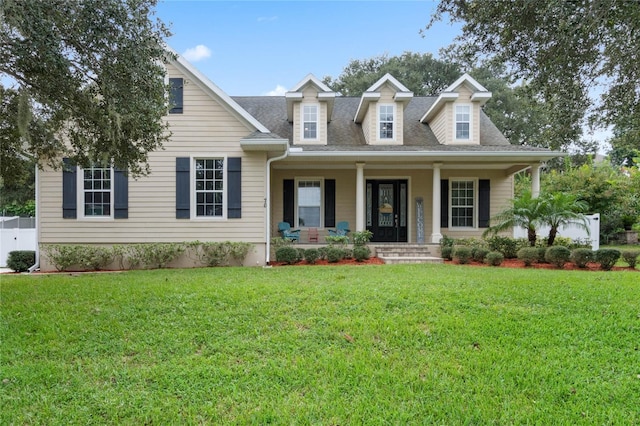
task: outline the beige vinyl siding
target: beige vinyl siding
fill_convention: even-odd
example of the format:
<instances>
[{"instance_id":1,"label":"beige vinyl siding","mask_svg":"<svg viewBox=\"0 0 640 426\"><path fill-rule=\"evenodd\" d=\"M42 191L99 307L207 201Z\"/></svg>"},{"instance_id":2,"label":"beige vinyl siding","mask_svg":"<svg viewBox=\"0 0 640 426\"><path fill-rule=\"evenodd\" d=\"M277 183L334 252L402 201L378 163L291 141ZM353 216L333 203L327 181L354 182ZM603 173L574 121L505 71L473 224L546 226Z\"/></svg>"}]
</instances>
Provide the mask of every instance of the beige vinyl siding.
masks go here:
<instances>
[{"instance_id":1,"label":"beige vinyl siding","mask_svg":"<svg viewBox=\"0 0 640 426\"><path fill-rule=\"evenodd\" d=\"M362 122L362 129L365 140L367 144L371 144L372 137L371 130L371 122L375 120L371 120L371 107L369 104L369 106Z\"/></svg>"},{"instance_id":2,"label":"beige vinyl siding","mask_svg":"<svg viewBox=\"0 0 640 426\"><path fill-rule=\"evenodd\" d=\"M167 115L172 133L171 141L165 144L164 150L149 153L151 174L136 180L129 178L129 219L98 220L62 219L62 171L43 170L41 177L40 204L40 243L87 243L106 244L119 243L200 241L236 241L265 242L264 217L265 153L244 153L238 142L254 130L245 125L231 112L210 96L186 76L180 75L176 69L169 66L170 77L185 77L184 96L184 113ZM176 157L206 156L242 157L242 218L222 220L195 220L175 218L176 192Z\"/></svg>"},{"instance_id":3,"label":"beige vinyl siding","mask_svg":"<svg viewBox=\"0 0 640 426\"><path fill-rule=\"evenodd\" d=\"M450 104L446 104L435 117L430 124L432 130L438 141L442 144L446 144L450 141L449 136L451 132L451 128L449 125L451 122L450 113L451 115L451 109Z\"/></svg>"}]
</instances>

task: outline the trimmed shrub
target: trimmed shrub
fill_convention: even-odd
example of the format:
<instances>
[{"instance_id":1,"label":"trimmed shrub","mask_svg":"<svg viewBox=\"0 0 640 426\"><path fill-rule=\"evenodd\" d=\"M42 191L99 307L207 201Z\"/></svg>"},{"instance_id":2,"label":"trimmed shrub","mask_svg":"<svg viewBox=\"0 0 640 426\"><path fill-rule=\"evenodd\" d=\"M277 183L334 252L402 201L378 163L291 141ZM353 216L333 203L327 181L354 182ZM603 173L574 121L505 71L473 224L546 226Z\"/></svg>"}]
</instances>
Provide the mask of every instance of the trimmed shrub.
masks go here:
<instances>
[{"instance_id":1,"label":"trimmed shrub","mask_svg":"<svg viewBox=\"0 0 640 426\"><path fill-rule=\"evenodd\" d=\"M29 267L35 264L35 251L29 250L18 250L9 252L7 260L7 266L11 269L16 272L23 272L28 271Z\"/></svg>"},{"instance_id":2,"label":"trimmed shrub","mask_svg":"<svg viewBox=\"0 0 640 426\"><path fill-rule=\"evenodd\" d=\"M524 239L516 239L509 237L505 237L496 235L492 237L487 240L489 250L494 251L498 251L502 253L506 259L511 259L517 257L517 251L521 248L527 246L528 242Z\"/></svg>"},{"instance_id":3,"label":"trimmed shrub","mask_svg":"<svg viewBox=\"0 0 640 426\"><path fill-rule=\"evenodd\" d=\"M43 248L49 260L58 271L65 271L72 267L75 267L82 270L99 270L114 260L114 252L109 248L97 246L81 245L47 245Z\"/></svg>"},{"instance_id":4,"label":"trimmed shrub","mask_svg":"<svg viewBox=\"0 0 640 426\"><path fill-rule=\"evenodd\" d=\"M454 250L452 246L442 246L441 249L441 254L442 258L448 260L452 260L453 258L453 250Z\"/></svg>"},{"instance_id":5,"label":"trimmed shrub","mask_svg":"<svg viewBox=\"0 0 640 426\"><path fill-rule=\"evenodd\" d=\"M299 262L305 259L305 252L306 250L302 248L297 248L297 258L296 262Z\"/></svg>"},{"instance_id":6,"label":"trimmed shrub","mask_svg":"<svg viewBox=\"0 0 640 426\"><path fill-rule=\"evenodd\" d=\"M489 250L483 247L473 247L471 250L471 255L473 260L477 262L484 262L484 260L486 256L489 252Z\"/></svg>"},{"instance_id":7,"label":"trimmed shrub","mask_svg":"<svg viewBox=\"0 0 640 426\"><path fill-rule=\"evenodd\" d=\"M281 262L288 264L295 264L298 260L298 251L296 248L289 246L281 246L276 251L276 261Z\"/></svg>"},{"instance_id":8,"label":"trimmed shrub","mask_svg":"<svg viewBox=\"0 0 640 426\"><path fill-rule=\"evenodd\" d=\"M637 264L637 260L640 255L640 251L638 250L625 250L621 252L621 256L624 262L628 264L630 268L635 268Z\"/></svg>"},{"instance_id":9,"label":"trimmed shrub","mask_svg":"<svg viewBox=\"0 0 640 426\"><path fill-rule=\"evenodd\" d=\"M357 246L353 248L353 257L354 257L356 261L361 262L365 260L370 259L369 258L371 254L371 250L365 245L361 245L363 246Z\"/></svg>"},{"instance_id":10,"label":"trimmed shrub","mask_svg":"<svg viewBox=\"0 0 640 426\"><path fill-rule=\"evenodd\" d=\"M487 254L485 258L487 264L491 266L499 266L503 263L504 259L504 255L500 252L496 251L492 251Z\"/></svg>"},{"instance_id":11,"label":"trimmed shrub","mask_svg":"<svg viewBox=\"0 0 640 426\"><path fill-rule=\"evenodd\" d=\"M326 259L327 257L327 253L328 247L324 246L319 248L318 249L319 259Z\"/></svg>"},{"instance_id":12,"label":"trimmed shrub","mask_svg":"<svg viewBox=\"0 0 640 426\"><path fill-rule=\"evenodd\" d=\"M534 263L538 261L539 257L539 249L535 247L526 247L518 250L517 255L518 259L524 262L525 266L530 266Z\"/></svg>"},{"instance_id":13,"label":"trimmed shrub","mask_svg":"<svg viewBox=\"0 0 640 426\"><path fill-rule=\"evenodd\" d=\"M149 243L147 244L134 244L129 247L129 261L132 267L141 265L145 268L165 268L167 264L176 259L186 250L186 246L181 243Z\"/></svg>"},{"instance_id":14,"label":"trimmed shrub","mask_svg":"<svg viewBox=\"0 0 640 426\"><path fill-rule=\"evenodd\" d=\"M229 266L232 258L242 265L252 246L250 243L242 242L232 242L228 241L222 242L203 242L195 241L186 244L194 250L199 260L204 264L211 267L220 266Z\"/></svg>"},{"instance_id":15,"label":"trimmed shrub","mask_svg":"<svg viewBox=\"0 0 640 426\"><path fill-rule=\"evenodd\" d=\"M319 258L320 256L318 249L312 248L305 250L304 255L304 259L310 264L315 264Z\"/></svg>"},{"instance_id":16,"label":"trimmed shrub","mask_svg":"<svg viewBox=\"0 0 640 426\"><path fill-rule=\"evenodd\" d=\"M329 246L327 249L327 259L329 263L336 263L344 259L345 255L345 251L341 248L339 247Z\"/></svg>"},{"instance_id":17,"label":"trimmed shrub","mask_svg":"<svg viewBox=\"0 0 640 426\"><path fill-rule=\"evenodd\" d=\"M547 247L545 246L543 247L536 247L536 248L538 251L538 263L548 263L546 259L546 253Z\"/></svg>"},{"instance_id":18,"label":"trimmed shrub","mask_svg":"<svg viewBox=\"0 0 640 426\"><path fill-rule=\"evenodd\" d=\"M595 261L600 264L600 269L605 270L611 270L621 255L620 251L616 249L601 249L595 252Z\"/></svg>"},{"instance_id":19,"label":"trimmed shrub","mask_svg":"<svg viewBox=\"0 0 640 426\"><path fill-rule=\"evenodd\" d=\"M570 250L566 247L562 246L552 246L548 247L545 253L545 258L547 262L553 265L557 268L562 269L569 260L571 254Z\"/></svg>"},{"instance_id":20,"label":"trimmed shrub","mask_svg":"<svg viewBox=\"0 0 640 426\"><path fill-rule=\"evenodd\" d=\"M588 262L592 261L594 256L592 250L585 248L578 248L571 251L570 259L577 267L582 268L586 268Z\"/></svg>"},{"instance_id":21,"label":"trimmed shrub","mask_svg":"<svg viewBox=\"0 0 640 426\"><path fill-rule=\"evenodd\" d=\"M468 264L471 259L471 248L465 246L455 247L453 254L453 258L460 264Z\"/></svg>"}]
</instances>

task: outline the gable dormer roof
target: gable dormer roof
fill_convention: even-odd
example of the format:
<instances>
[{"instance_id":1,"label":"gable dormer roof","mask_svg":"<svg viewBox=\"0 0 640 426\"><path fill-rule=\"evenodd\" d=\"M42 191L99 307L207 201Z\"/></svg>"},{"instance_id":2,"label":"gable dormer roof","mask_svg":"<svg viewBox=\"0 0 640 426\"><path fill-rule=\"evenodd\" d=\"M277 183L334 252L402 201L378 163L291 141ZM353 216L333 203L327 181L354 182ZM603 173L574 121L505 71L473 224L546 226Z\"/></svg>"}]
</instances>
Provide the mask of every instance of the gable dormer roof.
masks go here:
<instances>
[{"instance_id":1,"label":"gable dormer roof","mask_svg":"<svg viewBox=\"0 0 640 426\"><path fill-rule=\"evenodd\" d=\"M389 73L387 73L370 87L362 94L359 106L354 119L356 123L362 122L366 113L369 102L377 101L380 97L380 89L386 84L388 84L394 88L395 92L394 101L399 102L408 103L413 97L413 93L405 86Z\"/></svg>"},{"instance_id":2,"label":"gable dormer roof","mask_svg":"<svg viewBox=\"0 0 640 426\"><path fill-rule=\"evenodd\" d=\"M293 120L293 104L302 100L303 98L303 89L312 84L316 89L318 100L327 102L327 120L330 121L332 113L334 100L336 95L328 86L312 74L310 73L305 77L290 90L285 93L285 97L287 104L287 113L288 119L291 123Z\"/></svg>"},{"instance_id":3,"label":"gable dormer roof","mask_svg":"<svg viewBox=\"0 0 640 426\"><path fill-rule=\"evenodd\" d=\"M472 102L477 102L481 105L483 105L491 98L492 94L488 90L472 77L469 74L465 73L452 84L445 89L438 97L434 103L420 120L423 124L429 122L440 110L445 103L455 101L459 95L458 90L460 86L465 85L473 92L471 99Z\"/></svg>"}]
</instances>

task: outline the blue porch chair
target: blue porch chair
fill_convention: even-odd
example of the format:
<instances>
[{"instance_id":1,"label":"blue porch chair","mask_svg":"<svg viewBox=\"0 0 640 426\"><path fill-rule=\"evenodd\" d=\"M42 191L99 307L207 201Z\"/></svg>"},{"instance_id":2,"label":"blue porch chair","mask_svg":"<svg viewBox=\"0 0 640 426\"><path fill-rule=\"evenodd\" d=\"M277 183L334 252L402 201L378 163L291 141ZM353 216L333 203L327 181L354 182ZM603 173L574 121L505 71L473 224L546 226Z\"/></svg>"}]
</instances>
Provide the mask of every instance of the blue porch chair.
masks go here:
<instances>
[{"instance_id":1,"label":"blue porch chair","mask_svg":"<svg viewBox=\"0 0 640 426\"><path fill-rule=\"evenodd\" d=\"M298 241L299 243L300 237L300 230L292 230L289 223L287 222L279 222L278 225L278 229L283 238L288 239L292 241Z\"/></svg>"},{"instance_id":2,"label":"blue porch chair","mask_svg":"<svg viewBox=\"0 0 640 426\"><path fill-rule=\"evenodd\" d=\"M347 236L350 231L349 226L349 222L347 221L342 221L337 223L336 229L328 229L330 237L331 236Z\"/></svg>"}]
</instances>

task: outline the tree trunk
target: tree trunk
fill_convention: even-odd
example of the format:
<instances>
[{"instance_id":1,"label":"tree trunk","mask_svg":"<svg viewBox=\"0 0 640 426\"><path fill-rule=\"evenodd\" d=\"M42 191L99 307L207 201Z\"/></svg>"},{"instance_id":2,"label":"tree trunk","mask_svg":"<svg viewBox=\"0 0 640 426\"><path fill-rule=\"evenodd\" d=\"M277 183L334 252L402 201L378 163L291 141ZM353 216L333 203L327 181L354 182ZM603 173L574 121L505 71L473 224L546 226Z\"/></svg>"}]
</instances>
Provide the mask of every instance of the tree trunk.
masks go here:
<instances>
[{"instance_id":1,"label":"tree trunk","mask_svg":"<svg viewBox=\"0 0 640 426\"><path fill-rule=\"evenodd\" d=\"M548 237L548 247L552 246L555 240L557 233L557 227L551 227Z\"/></svg>"},{"instance_id":2,"label":"tree trunk","mask_svg":"<svg viewBox=\"0 0 640 426\"><path fill-rule=\"evenodd\" d=\"M535 247L536 242L537 238L536 232L535 228L531 227L529 227L527 231L528 235L528 239L531 247Z\"/></svg>"}]
</instances>

